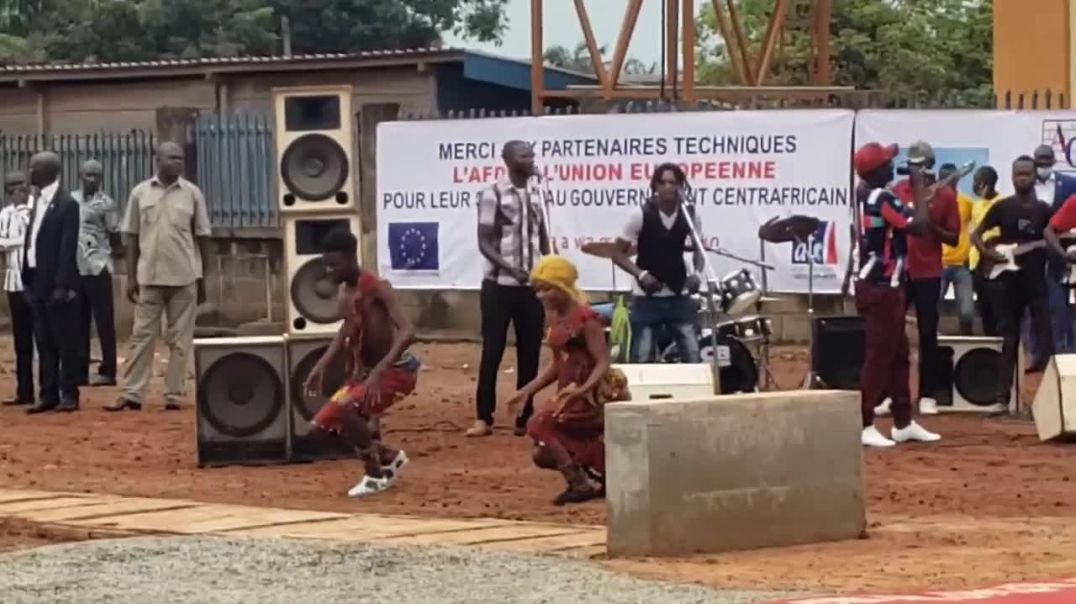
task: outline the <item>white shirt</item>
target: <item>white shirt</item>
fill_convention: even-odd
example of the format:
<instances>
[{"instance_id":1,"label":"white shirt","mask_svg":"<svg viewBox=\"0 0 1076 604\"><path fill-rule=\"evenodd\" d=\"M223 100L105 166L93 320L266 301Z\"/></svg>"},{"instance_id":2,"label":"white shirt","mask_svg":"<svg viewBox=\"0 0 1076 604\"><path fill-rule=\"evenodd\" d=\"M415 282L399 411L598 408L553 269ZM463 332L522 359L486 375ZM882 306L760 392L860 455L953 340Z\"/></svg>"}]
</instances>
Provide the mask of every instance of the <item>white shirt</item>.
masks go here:
<instances>
[{"instance_id":1,"label":"white shirt","mask_svg":"<svg viewBox=\"0 0 1076 604\"><path fill-rule=\"evenodd\" d=\"M29 222L29 207L26 203L19 205L7 205L0 212L0 248L6 253L6 268L4 278L4 292L21 292L23 288L22 281L23 251L26 229Z\"/></svg>"},{"instance_id":2,"label":"white shirt","mask_svg":"<svg viewBox=\"0 0 1076 604\"><path fill-rule=\"evenodd\" d=\"M33 216L33 223L31 229L31 233L27 255L27 266L30 268L36 268L36 243L43 219L47 209L59 187L59 181L57 180L43 188L37 196L31 200L29 205Z\"/></svg>"},{"instance_id":3,"label":"white shirt","mask_svg":"<svg viewBox=\"0 0 1076 604\"><path fill-rule=\"evenodd\" d=\"M638 211L634 212L629 219L620 238L632 244L637 244L644 222L644 214L641 206ZM676 213L668 215L661 211L658 212L664 227L671 230L679 217L680 212L684 211L682 206ZM703 233L701 219L697 210L694 214L694 225L700 240L705 240ZM696 274L692 254L685 254L685 263L688 276ZM680 295L684 292L673 292L666 286L652 296L664 297ZM636 295L646 295L636 280L633 280L632 292Z\"/></svg>"},{"instance_id":4,"label":"white shirt","mask_svg":"<svg viewBox=\"0 0 1076 604\"><path fill-rule=\"evenodd\" d=\"M1053 206L1056 190L1056 175L1051 173L1050 177L1045 182L1039 181L1037 177L1034 185L1037 198L1048 205Z\"/></svg>"}]
</instances>

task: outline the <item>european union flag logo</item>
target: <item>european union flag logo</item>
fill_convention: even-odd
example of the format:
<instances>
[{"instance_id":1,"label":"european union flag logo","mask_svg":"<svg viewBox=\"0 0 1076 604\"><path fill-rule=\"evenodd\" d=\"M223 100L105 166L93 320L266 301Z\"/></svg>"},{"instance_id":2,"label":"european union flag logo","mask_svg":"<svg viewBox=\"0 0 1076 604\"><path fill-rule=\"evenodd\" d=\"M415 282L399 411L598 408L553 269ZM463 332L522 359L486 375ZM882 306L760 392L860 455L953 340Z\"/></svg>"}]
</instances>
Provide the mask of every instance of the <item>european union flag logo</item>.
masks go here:
<instances>
[{"instance_id":1,"label":"european union flag logo","mask_svg":"<svg viewBox=\"0 0 1076 604\"><path fill-rule=\"evenodd\" d=\"M390 255L391 269L397 271L439 271L439 222L415 222L413 223L389 223L388 228L388 243Z\"/></svg>"}]
</instances>

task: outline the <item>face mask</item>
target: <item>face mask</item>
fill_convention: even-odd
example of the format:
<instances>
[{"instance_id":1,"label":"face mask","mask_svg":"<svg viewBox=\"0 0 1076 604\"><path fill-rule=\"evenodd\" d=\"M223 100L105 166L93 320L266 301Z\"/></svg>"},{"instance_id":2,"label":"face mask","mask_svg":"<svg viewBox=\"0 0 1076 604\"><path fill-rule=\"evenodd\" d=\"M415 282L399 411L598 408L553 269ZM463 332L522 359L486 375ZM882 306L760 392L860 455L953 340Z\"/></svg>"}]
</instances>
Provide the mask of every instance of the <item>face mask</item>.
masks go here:
<instances>
[{"instance_id":1,"label":"face mask","mask_svg":"<svg viewBox=\"0 0 1076 604\"><path fill-rule=\"evenodd\" d=\"M1045 180L1049 179L1053 172L1053 167L1038 167L1036 170L1037 175L1040 180Z\"/></svg>"}]
</instances>

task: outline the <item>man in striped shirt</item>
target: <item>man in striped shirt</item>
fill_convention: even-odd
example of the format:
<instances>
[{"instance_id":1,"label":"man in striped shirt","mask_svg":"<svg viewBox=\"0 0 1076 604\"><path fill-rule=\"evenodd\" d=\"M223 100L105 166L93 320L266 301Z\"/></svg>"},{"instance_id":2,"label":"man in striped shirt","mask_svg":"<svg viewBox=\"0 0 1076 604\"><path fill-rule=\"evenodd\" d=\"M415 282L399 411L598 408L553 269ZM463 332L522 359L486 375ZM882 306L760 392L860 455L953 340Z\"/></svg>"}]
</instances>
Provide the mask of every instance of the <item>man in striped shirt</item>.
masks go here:
<instances>
[{"instance_id":1,"label":"man in striped shirt","mask_svg":"<svg viewBox=\"0 0 1076 604\"><path fill-rule=\"evenodd\" d=\"M31 307L23 292L22 275L23 249L26 231L29 225L30 211L28 204L29 192L24 173L12 171L5 179L6 204L0 212L0 248L5 254L4 288L9 305L16 358L17 380L17 392L14 398L3 402L5 406L34 404L34 378L32 365L34 353L33 315Z\"/></svg>"},{"instance_id":2,"label":"man in striped shirt","mask_svg":"<svg viewBox=\"0 0 1076 604\"><path fill-rule=\"evenodd\" d=\"M542 209L541 192L530 184L535 172L533 149L525 141L514 140L505 143L502 154L508 174L480 193L478 201L478 247L485 260L485 275L481 286L480 303L483 345L476 396L476 423L465 433L468 437L490 436L494 419L497 377L505 349L509 324L514 326L517 350L517 387L522 388L537 376L544 324L544 310L529 283L530 271L541 257L549 252L550 244ZM515 434L524 436L526 423L533 411L533 401L528 400L515 422Z\"/></svg>"}]
</instances>

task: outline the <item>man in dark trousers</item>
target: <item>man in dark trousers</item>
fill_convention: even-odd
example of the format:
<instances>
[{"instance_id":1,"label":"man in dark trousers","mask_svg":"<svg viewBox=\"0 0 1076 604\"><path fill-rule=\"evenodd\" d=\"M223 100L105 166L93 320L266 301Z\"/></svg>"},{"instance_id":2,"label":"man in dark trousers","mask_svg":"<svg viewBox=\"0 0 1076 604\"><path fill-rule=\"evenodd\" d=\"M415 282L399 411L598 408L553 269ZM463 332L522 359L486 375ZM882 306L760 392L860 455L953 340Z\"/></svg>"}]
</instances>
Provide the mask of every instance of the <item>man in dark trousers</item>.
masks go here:
<instances>
[{"instance_id":1,"label":"man in dark trousers","mask_svg":"<svg viewBox=\"0 0 1076 604\"><path fill-rule=\"evenodd\" d=\"M36 343L38 348L40 393L38 401L27 413L35 414L52 411L69 412L78 410L81 360L77 294L79 283L77 260L79 221L79 206L69 194L60 187L59 178L61 163L59 156L51 152L43 152L32 156L30 163L30 181L34 188L30 203L30 225L27 229L23 267L23 282L30 301L34 319Z\"/></svg>"},{"instance_id":2,"label":"man in dark trousers","mask_svg":"<svg viewBox=\"0 0 1076 604\"><path fill-rule=\"evenodd\" d=\"M550 245L542 208L541 192L528 184L535 173L533 150L525 141L513 140L504 145L502 155L508 174L482 192L478 201L478 247L485 260L485 275L481 287L480 302L483 345L476 396L476 422L465 434L471 438L491 435L495 410L497 377L506 346L508 325L512 324L515 330L517 351L517 387L522 388L537 376L544 324L544 310L529 283L530 271L542 256L549 253ZM533 401L528 399L515 422L515 435L525 436L526 423L533 411Z\"/></svg>"},{"instance_id":3,"label":"man in dark trousers","mask_svg":"<svg viewBox=\"0 0 1076 604\"><path fill-rule=\"evenodd\" d=\"M81 312L82 360L80 383L92 386L116 386L117 353L112 284L112 239L116 237L119 219L116 204L102 189L103 168L99 161L89 160L81 167L81 188L71 194L80 207L80 227L78 265L81 283L79 304ZM101 354L97 375L89 377L91 319L96 328Z\"/></svg>"},{"instance_id":4,"label":"man in dark trousers","mask_svg":"<svg viewBox=\"0 0 1076 604\"><path fill-rule=\"evenodd\" d=\"M1 403L6 406L32 405L34 401L34 374L32 365L34 356L33 313L24 291L22 280L22 270L26 233L29 226L29 187L23 172L10 172L5 179L6 204L0 212L0 246L6 258L6 270L4 276L4 290L8 299L16 359L17 389L15 397Z\"/></svg>"}]
</instances>

